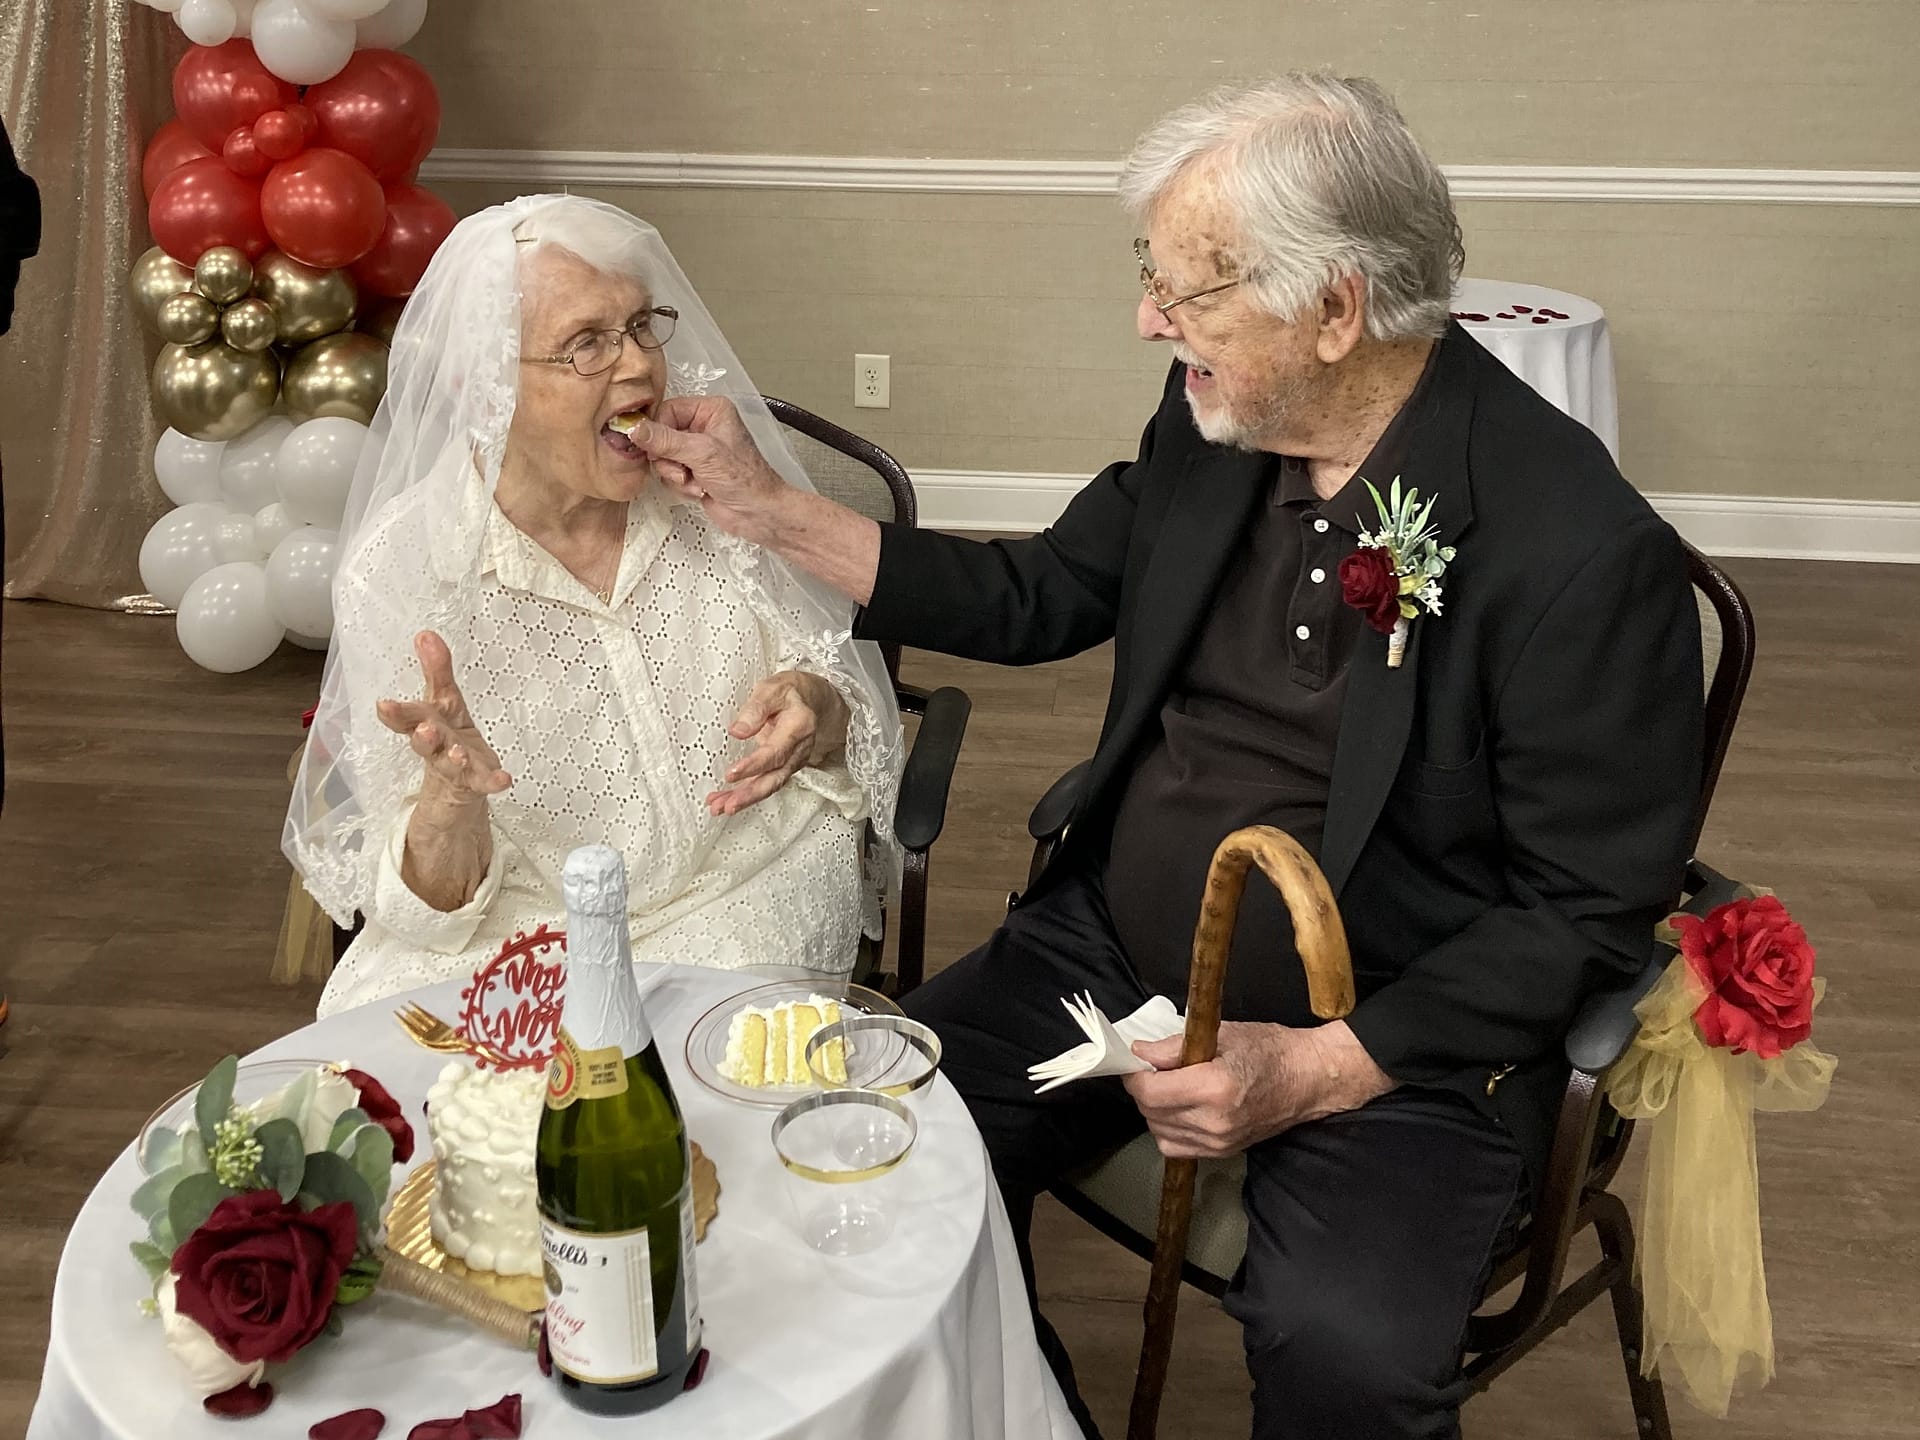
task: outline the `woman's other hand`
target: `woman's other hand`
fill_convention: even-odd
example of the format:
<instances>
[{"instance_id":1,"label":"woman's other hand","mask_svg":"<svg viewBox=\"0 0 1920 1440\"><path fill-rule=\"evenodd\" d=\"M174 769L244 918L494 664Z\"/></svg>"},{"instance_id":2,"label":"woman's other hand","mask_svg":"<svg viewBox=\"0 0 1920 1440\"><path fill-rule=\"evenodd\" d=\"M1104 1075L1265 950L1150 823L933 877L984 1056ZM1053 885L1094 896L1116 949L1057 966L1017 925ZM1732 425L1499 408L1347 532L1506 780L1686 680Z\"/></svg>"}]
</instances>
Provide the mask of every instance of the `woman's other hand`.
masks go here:
<instances>
[{"instance_id":1,"label":"woman's other hand","mask_svg":"<svg viewBox=\"0 0 1920 1440\"><path fill-rule=\"evenodd\" d=\"M492 842L487 800L513 783L475 724L453 676L450 651L441 636L428 630L415 636L415 649L424 677L424 697L418 701L381 700L376 709L383 724L406 737L425 767L422 788L408 825L400 876L409 889L432 908L449 913L473 901L492 864Z\"/></svg>"},{"instance_id":2,"label":"woman's other hand","mask_svg":"<svg viewBox=\"0 0 1920 1440\"><path fill-rule=\"evenodd\" d=\"M728 786L707 796L708 812L716 817L736 814L776 793L799 769L824 762L843 748L850 716L846 701L825 678L803 671L782 671L758 683L728 731L736 740L758 740L755 751L731 766L724 777Z\"/></svg>"},{"instance_id":3,"label":"woman's other hand","mask_svg":"<svg viewBox=\"0 0 1920 1440\"><path fill-rule=\"evenodd\" d=\"M450 650L439 634L426 630L415 637L415 649L424 676L424 696L418 701L381 700L377 707L379 718L389 728L405 736L424 763L423 803L449 808L473 804L508 789L512 778L501 768L499 758L476 727L463 696L453 677Z\"/></svg>"}]
</instances>

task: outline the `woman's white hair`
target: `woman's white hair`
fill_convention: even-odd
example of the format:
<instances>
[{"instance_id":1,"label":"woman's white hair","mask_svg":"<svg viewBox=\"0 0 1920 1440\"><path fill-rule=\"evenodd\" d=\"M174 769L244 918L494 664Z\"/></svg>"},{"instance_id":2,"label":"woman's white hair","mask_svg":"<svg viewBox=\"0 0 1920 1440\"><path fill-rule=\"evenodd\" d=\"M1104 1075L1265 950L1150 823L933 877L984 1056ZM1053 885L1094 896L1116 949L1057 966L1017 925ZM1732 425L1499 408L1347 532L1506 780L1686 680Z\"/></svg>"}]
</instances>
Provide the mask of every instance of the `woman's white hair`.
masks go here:
<instances>
[{"instance_id":1,"label":"woman's white hair","mask_svg":"<svg viewBox=\"0 0 1920 1440\"><path fill-rule=\"evenodd\" d=\"M1366 333L1377 340L1440 336L1448 322L1452 287L1464 260L1461 235L1444 175L1419 144L1389 94L1372 80L1293 72L1265 83L1225 88L1165 116L1140 139L1121 171L1120 196L1131 213L1143 219L1175 182L1201 166L1219 187L1240 229L1233 255L1244 287L1261 307L1290 320L1303 312L1326 286L1350 274L1366 284Z\"/></svg>"}]
</instances>

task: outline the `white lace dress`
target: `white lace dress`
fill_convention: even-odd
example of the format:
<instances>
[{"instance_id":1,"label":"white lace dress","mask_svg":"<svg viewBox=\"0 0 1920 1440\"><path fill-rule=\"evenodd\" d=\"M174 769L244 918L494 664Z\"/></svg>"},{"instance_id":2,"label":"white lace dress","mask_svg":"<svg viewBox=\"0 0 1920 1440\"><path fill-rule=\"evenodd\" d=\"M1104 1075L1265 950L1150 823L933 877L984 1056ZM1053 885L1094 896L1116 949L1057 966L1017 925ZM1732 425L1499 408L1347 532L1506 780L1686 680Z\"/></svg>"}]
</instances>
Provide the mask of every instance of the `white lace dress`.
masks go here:
<instances>
[{"instance_id":1,"label":"white lace dress","mask_svg":"<svg viewBox=\"0 0 1920 1440\"><path fill-rule=\"evenodd\" d=\"M567 853L584 843L610 844L626 858L634 958L723 967L776 963L841 974L851 969L870 904L861 861L865 795L842 762L804 770L772 797L738 815L715 819L704 806L729 764L752 749L726 730L755 683L778 670L814 667L777 647L727 572L721 539L698 510L670 504L652 487L631 507L624 556L607 605L481 496L485 575L468 613L426 617L450 644L456 681L514 785L489 801L494 850L489 872L471 904L450 913L433 910L410 891L399 876L411 801L369 818L367 845L383 837L364 927L324 989L320 1015L470 972L520 932L565 923L559 876ZM438 487L422 486L402 495L380 514L336 581L336 641L354 679L350 747L383 767L419 762L373 713L375 699L417 697L423 684L411 650L380 655L371 637L397 631L381 597L417 588L429 528L424 511Z\"/></svg>"}]
</instances>

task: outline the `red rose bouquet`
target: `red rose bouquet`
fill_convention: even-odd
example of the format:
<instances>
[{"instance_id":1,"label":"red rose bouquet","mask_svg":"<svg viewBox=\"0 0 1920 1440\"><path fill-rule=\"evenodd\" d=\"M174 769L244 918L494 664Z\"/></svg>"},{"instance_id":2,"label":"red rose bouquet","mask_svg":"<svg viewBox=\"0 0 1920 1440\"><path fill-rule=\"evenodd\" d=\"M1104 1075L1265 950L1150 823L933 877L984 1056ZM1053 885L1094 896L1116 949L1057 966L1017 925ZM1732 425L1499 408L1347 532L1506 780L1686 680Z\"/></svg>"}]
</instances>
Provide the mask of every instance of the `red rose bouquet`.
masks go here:
<instances>
[{"instance_id":1,"label":"red rose bouquet","mask_svg":"<svg viewBox=\"0 0 1920 1440\"><path fill-rule=\"evenodd\" d=\"M536 1337L527 1316L384 1250L378 1241L393 1168L413 1155L414 1137L398 1103L373 1077L355 1070L316 1066L274 1094L247 1106L233 1103L238 1063L231 1055L216 1065L195 1092L193 1122L177 1130L159 1129L145 1142L140 1159L150 1174L131 1199L149 1234L130 1248L155 1285L148 1309L161 1319L167 1345L210 1411L229 1416L254 1415L272 1402L272 1387L262 1382L267 1364L285 1364L321 1335L340 1331L342 1311L382 1288L416 1296L463 1314L531 1349Z\"/></svg>"},{"instance_id":2,"label":"red rose bouquet","mask_svg":"<svg viewBox=\"0 0 1920 1440\"><path fill-rule=\"evenodd\" d=\"M1811 1044L1812 1015L1821 995L1813 948L1784 905L1770 894L1751 891L1702 915L1677 913L1659 931L1660 940L1677 950L1661 978L1635 1009L1642 1025L1634 1044L1608 1077L1608 1098L1622 1115L1651 1129L1637 1263L1647 1308L1642 1370L1677 1385L1699 1409L1724 1417L1736 1386L1745 1380L1764 1384L1773 1374L1773 1341L1762 1259L1753 1117L1755 1110L1812 1110L1824 1103L1837 1061Z\"/></svg>"}]
</instances>

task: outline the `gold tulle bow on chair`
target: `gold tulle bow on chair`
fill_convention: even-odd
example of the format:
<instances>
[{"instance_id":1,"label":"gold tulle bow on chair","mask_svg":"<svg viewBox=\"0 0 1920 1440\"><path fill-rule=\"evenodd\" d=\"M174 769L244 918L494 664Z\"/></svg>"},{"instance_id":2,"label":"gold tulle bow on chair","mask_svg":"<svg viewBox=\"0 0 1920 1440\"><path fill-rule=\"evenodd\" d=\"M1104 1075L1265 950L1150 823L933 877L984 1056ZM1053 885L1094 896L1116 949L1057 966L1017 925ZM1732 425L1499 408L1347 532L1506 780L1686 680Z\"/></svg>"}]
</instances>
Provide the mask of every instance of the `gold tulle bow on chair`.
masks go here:
<instances>
[{"instance_id":1,"label":"gold tulle bow on chair","mask_svg":"<svg viewBox=\"0 0 1920 1440\"><path fill-rule=\"evenodd\" d=\"M1698 1409L1724 1417L1736 1387L1765 1385L1774 1372L1774 1349L1762 1254L1754 1111L1811 1111L1824 1103L1837 1061L1806 1039L1822 990L1804 932L1771 895L1748 892L1705 916L1675 915L1660 935L1678 949L1662 977L1636 1007L1641 1033L1608 1078L1608 1098L1623 1117L1646 1124L1651 1133L1639 1231L1638 1272L1644 1294L1646 1334L1641 1369L1681 1389Z\"/></svg>"}]
</instances>

